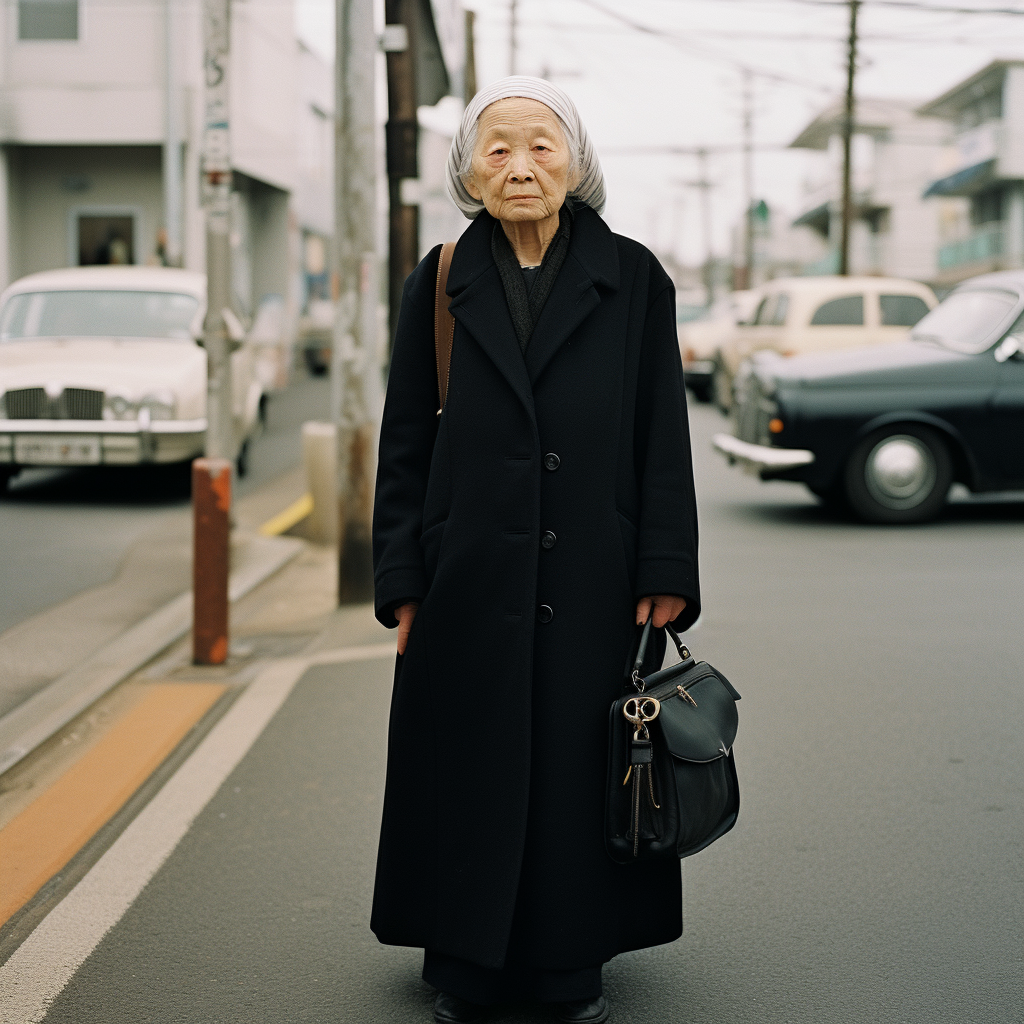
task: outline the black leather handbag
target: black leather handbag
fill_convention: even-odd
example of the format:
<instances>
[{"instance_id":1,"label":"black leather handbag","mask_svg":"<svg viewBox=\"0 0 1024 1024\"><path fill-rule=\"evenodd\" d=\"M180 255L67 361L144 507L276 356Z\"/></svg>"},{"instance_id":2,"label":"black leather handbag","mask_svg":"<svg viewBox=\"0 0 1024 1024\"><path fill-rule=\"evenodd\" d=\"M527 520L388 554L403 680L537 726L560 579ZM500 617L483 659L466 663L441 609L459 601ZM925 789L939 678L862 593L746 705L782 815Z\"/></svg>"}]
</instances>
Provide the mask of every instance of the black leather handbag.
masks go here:
<instances>
[{"instance_id":1,"label":"black leather handbag","mask_svg":"<svg viewBox=\"0 0 1024 1024\"><path fill-rule=\"evenodd\" d=\"M738 727L737 702L741 697L726 677L705 662L696 662L674 629L666 626L682 661L641 678L639 674L651 631L651 618L644 627L626 684L627 693L611 705L606 808L606 845L612 860L623 864L645 859L684 858L705 848L734 827L739 811L739 787L732 748Z\"/></svg>"}]
</instances>

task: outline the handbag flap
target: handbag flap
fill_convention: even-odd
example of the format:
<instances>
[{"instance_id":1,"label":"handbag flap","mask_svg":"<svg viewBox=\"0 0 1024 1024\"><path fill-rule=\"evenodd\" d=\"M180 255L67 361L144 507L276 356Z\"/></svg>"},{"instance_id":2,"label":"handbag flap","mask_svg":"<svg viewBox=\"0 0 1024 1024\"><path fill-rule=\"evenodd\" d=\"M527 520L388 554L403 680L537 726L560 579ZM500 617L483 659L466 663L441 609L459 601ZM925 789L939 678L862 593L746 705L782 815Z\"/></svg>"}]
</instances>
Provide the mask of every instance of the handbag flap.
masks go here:
<instances>
[{"instance_id":1,"label":"handbag flap","mask_svg":"<svg viewBox=\"0 0 1024 1024\"><path fill-rule=\"evenodd\" d=\"M656 720L667 748L674 757L693 762L709 762L728 755L734 742L738 726L738 712L735 700L721 679L712 670L684 689L694 703L676 691L661 698L661 710Z\"/></svg>"}]
</instances>

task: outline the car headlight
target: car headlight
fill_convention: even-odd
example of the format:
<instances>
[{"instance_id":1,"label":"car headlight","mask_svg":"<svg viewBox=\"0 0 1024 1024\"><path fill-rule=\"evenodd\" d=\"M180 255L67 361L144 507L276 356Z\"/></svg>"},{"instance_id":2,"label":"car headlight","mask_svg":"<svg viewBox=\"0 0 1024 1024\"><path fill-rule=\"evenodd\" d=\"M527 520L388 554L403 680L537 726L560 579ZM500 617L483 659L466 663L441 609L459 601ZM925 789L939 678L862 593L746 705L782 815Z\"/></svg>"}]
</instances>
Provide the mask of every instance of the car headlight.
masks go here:
<instances>
[{"instance_id":1,"label":"car headlight","mask_svg":"<svg viewBox=\"0 0 1024 1024\"><path fill-rule=\"evenodd\" d=\"M122 420L135 418L137 410L136 404L125 396L117 394L107 394L104 403L104 418Z\"/></svg>"},{"instance_id":2,"label":"car headlight","mask_svg":"<svg viewBox=\"0 0 1024 1024\"><path fill-rule=\"evenodd\" d=\"M162 391L147 395L140 400L138 404L139 409L148 409L151 420L167 420L175 418L176 409L174 396L171 392Z\"/></svg>"}]
</instances>

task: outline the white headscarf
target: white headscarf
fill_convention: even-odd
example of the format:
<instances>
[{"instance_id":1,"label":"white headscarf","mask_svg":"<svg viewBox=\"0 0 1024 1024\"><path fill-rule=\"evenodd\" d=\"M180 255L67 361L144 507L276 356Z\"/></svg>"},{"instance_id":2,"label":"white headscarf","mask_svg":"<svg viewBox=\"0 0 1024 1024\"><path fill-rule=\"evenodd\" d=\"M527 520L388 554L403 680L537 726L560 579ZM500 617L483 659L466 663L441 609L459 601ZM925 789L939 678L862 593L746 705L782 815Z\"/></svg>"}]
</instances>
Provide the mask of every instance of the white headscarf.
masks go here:
<instances>
[{"instance_id":1,"label":"white headscarf","mask_svg":"<svg viewBox=\"0 0 1024 1024\"><path fill-rule=\"evenodd\" d=\"M484 109L492 103L511 97L534 99L548 106L558 117L565 132L569 146L576 155L576 165L580 175L579 185L568 194L600 213L604 210L606 198L604 177L595 149L574 103L564 90L543 79L526 76L513 76L505 78L478 92L466 107L458 130L452 142L446 166L446 178L449 194L466 218L473 219L484 209L484 204L470 195L461 177L461 171L469 155L466 150L475 141L477 121Z\"/></svg>"}]
</instances>

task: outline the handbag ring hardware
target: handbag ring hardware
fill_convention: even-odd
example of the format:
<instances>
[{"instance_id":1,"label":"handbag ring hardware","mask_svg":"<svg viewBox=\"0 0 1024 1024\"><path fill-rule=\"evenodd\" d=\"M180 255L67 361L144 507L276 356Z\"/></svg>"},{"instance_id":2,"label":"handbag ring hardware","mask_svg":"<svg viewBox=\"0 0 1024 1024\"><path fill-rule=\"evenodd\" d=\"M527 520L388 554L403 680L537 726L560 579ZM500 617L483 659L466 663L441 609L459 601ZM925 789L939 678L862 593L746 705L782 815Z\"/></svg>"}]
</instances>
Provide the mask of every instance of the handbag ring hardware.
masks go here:
<instances>
[{"instance_id":1,"label":"handbag ring hardware","mask_svg":"<svg viewBox=\"0 0 1024 1024\"><path fill-rule=\"evenodd\" d=\"M657 718L661 709L661 702L655 698L647 696L628 698L623 707L623 714L626 719L635 725L638 730L642 728Z\"/></svg>"},{"instance_id":2,"label":"handbag ring hardware","mask_svg":"<svg viewBox=\"0 0 1024 1024\"><path fill-rule=\"evenodd\" d=\"M697 703L690 693L681 685L677 685L677 691L679 695L692 704L696 709Z\"/></svg>"}]
</instances>

